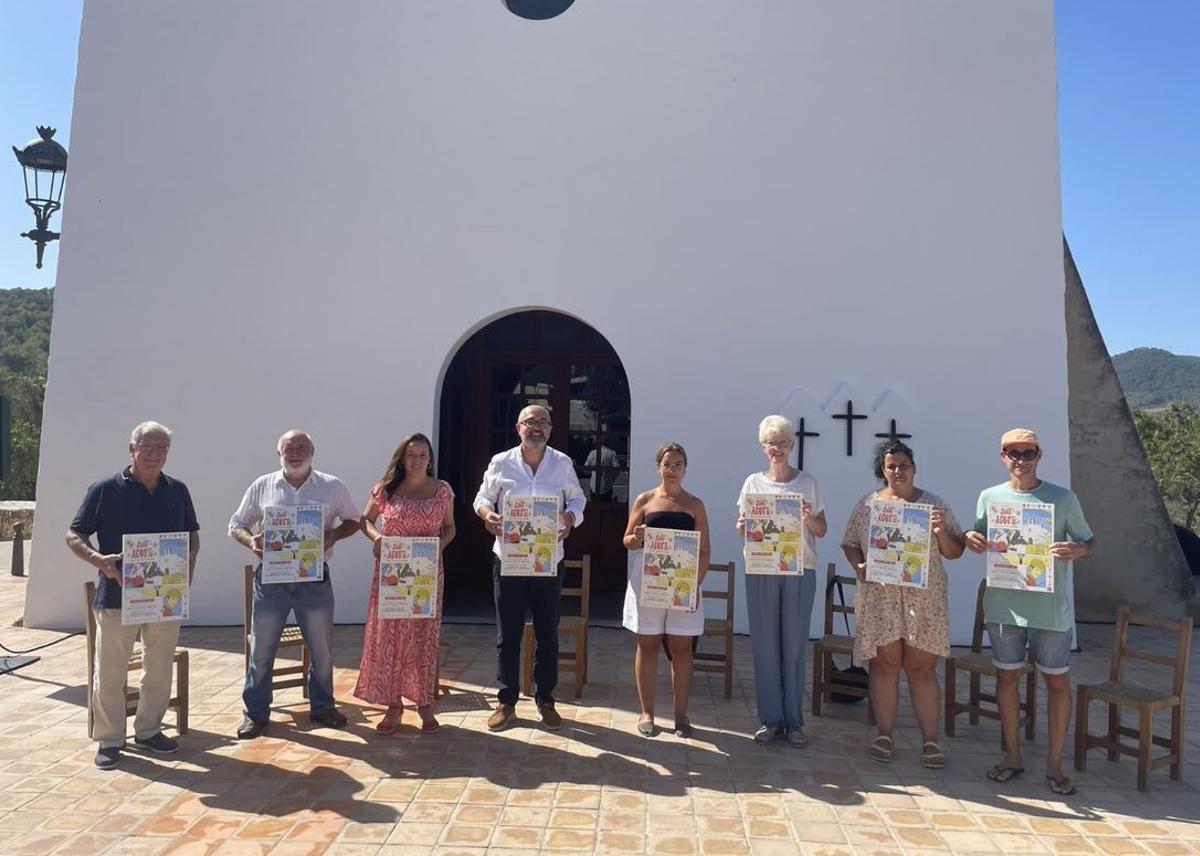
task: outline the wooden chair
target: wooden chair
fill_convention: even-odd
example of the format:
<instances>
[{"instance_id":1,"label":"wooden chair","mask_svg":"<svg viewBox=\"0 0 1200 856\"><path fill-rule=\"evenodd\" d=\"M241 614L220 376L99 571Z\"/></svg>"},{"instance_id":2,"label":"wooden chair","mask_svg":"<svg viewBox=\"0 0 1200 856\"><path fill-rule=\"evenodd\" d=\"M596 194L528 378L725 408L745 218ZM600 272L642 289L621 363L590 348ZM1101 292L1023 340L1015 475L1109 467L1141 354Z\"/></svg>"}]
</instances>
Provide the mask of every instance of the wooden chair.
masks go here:
<instances>
[{"instance_id":1,"label":"wooden chair","mask_svg":"<svg viewBox=\"0 0 1200 856\"><path fill-rule=\"evenodd\" d=\"M709 564L708 576L715 572L723 572L726 576L725 590L704 590L701 597L725 600L724 616L719 618L705 618L702 637L713 637L723 640L724 648L723 653L717 653L694 651L693 656L694 672L715 672L724 674L724 699L731 699L732 693L734 661L733 650L736 566L734 562L721 564Z\"/></svg>"},{"instance_id":2,"label":"wooden chair","mask_svg":"<svg viewBox=\"0 0 1200 856\"><path fill-rule=\"evenodd\" d=\"M996 695L981 691L981 679L984 675L995 679L997 671L991 655L982 651L982 640L985 624L984 620L983 599L987 586L985 578L978 586L970 653L948 657L945 662L944 730L947 736L955 736L956 717L963 713L968 713L970 725L978 725L980 717L999 720ZM1026 677L1025 700L1018 705L1021 716L1020 724L1024 726L1026 740L1033 740L1036 732L1037 678L1032 658L1021 668ZM956 677L959 669L969 673L969 700L965 703L958 702L956 696Z\"/></svg>"},{"instance_id":3,"label":"wooden chair","mask_svg":"<svg viewBox=\"0 0 1200 856\"><path fill-rule=\"evenodd\" d=\"M852 683L834 683L832 679L834 666L832 657L836 654L852 657L854 648L854 636L834 633L834 615L840 613L848 618L854 614L854 608L850 603L838 604L834 603L834 592L839 583L845 586L856 586L858 581L855 575L837 575L835 563L831 562L827 565L826 582L824 592L824 613L823 636L813 646L812 675L812 708L814 716L822 716L822 706L827 697L834 693L861 698L868 698L869 693L866 675L847 675L846 679Z\"/></svg>"},{"instance_id":4,"label":"wooden chair","mask_svg":"<svg viewBox=\"0 0 1200 856\"><path fill-rule=\"evenodd\" d=\"M304 699L309 697L307 677L310 665L310 652L305 643L301 629L294 625L284 627L277 650L296 647L300 649L300 665L276 666L272 672L272 685L275 690L293 687L301 687ZM244 631L243 638L245 674L249 673L251 654L252 605L254 578L254 566L247 564L244 568Z\"/></svg>"},{"instance_id":5,"label":"wooden chair","mask_svg":"<svg viewBox=\"0 0 1200 856\"><path fill-rule=\"evenodd\" d=\"M96 592L96 582L88 582L85 586L85 600L87 663L86 703L88 735L92 734L94 721L92 698L95 670L96 624L92 607ZM176 694L169 700L168 708L176 711L177 734L185 734L188 730L189 680L189 651L176 649L172 658L176 668ZM126 717L135 715L140 697L139 689L129 687L127 681L126 690ZM129 660L128 671L142 670L143 662L142 651L136 647Z\"/></svg>"},{"instance_id":6,"label":"wooden chair","mask_svg":"<svg viewBox=\"0 0 1200 856\"><path fill-rule=\"evenodd\" d=\"M1075 734L1075 769L1085 771L1088 749L1104 747L1110 761L1117 761L1121 753L1137 757L1137 786L1140 791L1149 792L1149 773L1152 768L1169 765L1171 779L1178 781L1182 779L1187 674L1193 625L1192 617L1176 621L1131 615L1128 605L1122 605L1118 611L1109 681L1078 685ZM1147 688L1124 679L1123 672L1126 657L1173 668L1173 683L1170 691ZM1170 632L1176 635L1175 657L1154 654L1128 645L1128 629L1131 624ZM1109 709L1107 734L1101 737L1088 733L1089 707L1092 701L1107 703ZM1163 709L1171 710L1171 733L1169 738L1153 734L1154 714ZM1121 725L1121 708L1137 708L1140 726L1136 729ZM1152 758L1153 746L1166 747L1167 754ZM1137 747L1122 743L1121 736L1138 739Z\"/></svg>"},{"instance_id":7,"label":"wooden chair","mask_svg":"<svg viewBox=\"0 0 1200 856\"><path fill-rule=\"evenodd\" d=\"M567 634L575 636L573 650L560 651L558 661L560 670L572 672L574 676L574 698L582 697L583 685L587 682L588 624L590 596L590 555L585 555L579 560L564 560L564 585L561 591L562 598L575 597L580 599L580 615L561 615L558 630L560 637ZM523 635L523 687L526 695L533 695L533 669L535 638L532 622L526 622ZM566 578L573 570L579 570L581 574L579 587L565 586Z\"/></svg>"}]
</instances>

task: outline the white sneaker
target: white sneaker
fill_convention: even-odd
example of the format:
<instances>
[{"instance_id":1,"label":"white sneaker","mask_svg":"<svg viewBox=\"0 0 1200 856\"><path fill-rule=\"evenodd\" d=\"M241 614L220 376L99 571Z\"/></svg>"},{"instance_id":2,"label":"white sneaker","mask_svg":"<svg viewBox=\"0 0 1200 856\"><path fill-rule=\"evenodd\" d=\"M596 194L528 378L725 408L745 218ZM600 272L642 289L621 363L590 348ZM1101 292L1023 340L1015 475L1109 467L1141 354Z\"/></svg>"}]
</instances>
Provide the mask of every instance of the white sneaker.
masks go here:
<instances>
[{"instance_id":1,"label":"white sneaker","mask_svg":"<svg viewBox=\"0 0 1200 856\"><path fill-rule=\"evenodd\" d=\"M773 742L784 738L784 730L764 724L759 727L754 735L754 740L759 743L764 744Z\"/></svg>"}]
</instances>

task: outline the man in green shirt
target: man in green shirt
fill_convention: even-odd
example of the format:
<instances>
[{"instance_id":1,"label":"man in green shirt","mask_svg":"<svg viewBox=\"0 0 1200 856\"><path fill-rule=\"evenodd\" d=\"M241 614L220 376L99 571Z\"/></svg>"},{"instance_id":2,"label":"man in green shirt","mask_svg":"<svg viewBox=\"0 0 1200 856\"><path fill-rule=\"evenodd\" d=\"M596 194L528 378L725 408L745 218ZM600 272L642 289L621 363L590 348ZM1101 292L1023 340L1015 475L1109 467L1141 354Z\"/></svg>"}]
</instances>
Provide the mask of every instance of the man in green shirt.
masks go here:
<instances>
[{"instance_id":1,"label":"man in green shirt","mask_svg":"<svg viewBox=\"0 0 1200 856\"><path fill-rule=\"evenodd\" d=\"M1047 689L1048 730L1047 781L1054 793L1065 795L1075 792L1070 778L1063 772L1062 759L1071 714L1071 690L1068 672L1074 619L1071 595L1073 561L1095 553L1095 538L1084 517L1077 496L1069 489L1040 480L1036 471L1043 451L1036 433L1029 429L1011 429L1001 437L1001 459L1011 476L1008 481L980 493L974 527L965 533L966 546L977 554L989 550L987 508L993 502L1042 503L1054 505L1054 539L1050 550L1054 558L1054 592L987 588L984 599L984 612L997 673L997 700L1006 749L1005 758L988 771L988 778L1003 783L1023 772L1019 723L1019 679L1030 650Z\"/></svg>"}]
</instances>

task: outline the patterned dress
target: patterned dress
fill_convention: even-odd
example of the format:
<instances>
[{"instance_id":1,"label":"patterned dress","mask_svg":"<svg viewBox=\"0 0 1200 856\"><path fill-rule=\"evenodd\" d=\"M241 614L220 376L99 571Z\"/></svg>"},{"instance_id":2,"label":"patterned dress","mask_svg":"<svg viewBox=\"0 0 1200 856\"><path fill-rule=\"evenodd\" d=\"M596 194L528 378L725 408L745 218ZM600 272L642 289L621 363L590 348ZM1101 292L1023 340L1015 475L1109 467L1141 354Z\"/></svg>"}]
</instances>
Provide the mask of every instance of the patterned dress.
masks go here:
<instances>
[{"instance_id":1,"label":"patterned dress","mask_svg":"<svg viewBox=\"0 0 1200 856\"><path fill-rule=\"evenodd\" d=\"M949 656L949 624L947 598L947 578L935 540L931 553L929 581L926 589L866 582L855 585L855 656L861 661L875 657L878 647L903 639L906 644L941 657ZM870 502L878 496L872 491L858 502L848 523L841 546L858 547L866 557L868 546ZM939 496L920 490L911 501L932 505L941 510L948 531L961 536L961 529L952 511Z\"/></svg>"},{"instance_id":2,"label":"patterned dress","mask_svg":"<svg viewBox=\"0 0 1200 856\"><path fill-rule=\"evenodd\" d=\"M377 614L379 580L377 561L371 586L365 627L362 659L354 696L371 704L398 705L402 699L409 699L418 706L427 706L433 703L437 668L443 598L444 570L439 558L439 592L433 617L426 619L378 619ZM380 507L379 530L385 536L438 536L447 510L455 496L448 485L441 483L433 497L421 500L395 497L389 500L382 497L378 487L371 493Z\"/></svg>"}]
</instances>

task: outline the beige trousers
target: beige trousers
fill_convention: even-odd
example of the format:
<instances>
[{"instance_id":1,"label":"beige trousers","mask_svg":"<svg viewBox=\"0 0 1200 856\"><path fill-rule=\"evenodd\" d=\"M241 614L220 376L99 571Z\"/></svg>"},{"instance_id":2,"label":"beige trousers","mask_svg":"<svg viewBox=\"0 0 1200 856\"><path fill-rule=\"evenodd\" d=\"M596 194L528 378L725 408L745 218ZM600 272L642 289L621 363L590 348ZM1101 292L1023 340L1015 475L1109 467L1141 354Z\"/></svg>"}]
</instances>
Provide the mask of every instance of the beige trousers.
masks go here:
<instances>
[{"instance_id":1,"label":"beige trousers","mask_svg":"<svg viewBox=\"0 0 1200 856\"><path fill-rule=\"evenodd\" d=\"M96 621L96 658L91 702L93 718L92 738L103 747L123 746L126 738L128 663L140 630L143 650L143 666L140 694L134 725L136 738L147 739L159 732L171 697L173 657L180 631L180 623L176 621L123 626L121 622L121 609L94 609Z\"/></svg>"}]
</instances>

